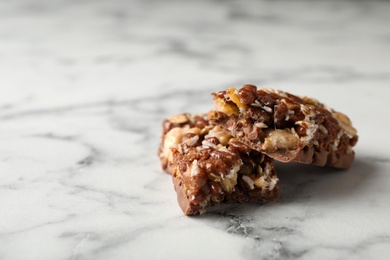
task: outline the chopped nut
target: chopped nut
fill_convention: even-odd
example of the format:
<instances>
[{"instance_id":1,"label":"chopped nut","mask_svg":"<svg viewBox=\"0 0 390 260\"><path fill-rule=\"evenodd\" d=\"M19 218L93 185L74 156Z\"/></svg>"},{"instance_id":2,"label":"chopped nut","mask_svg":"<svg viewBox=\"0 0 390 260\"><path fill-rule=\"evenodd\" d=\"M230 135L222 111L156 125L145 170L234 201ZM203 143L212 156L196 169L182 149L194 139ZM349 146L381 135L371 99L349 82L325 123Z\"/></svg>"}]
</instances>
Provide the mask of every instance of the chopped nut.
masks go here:
<instances>
[{"instance_id":1,"label":"chopped nut","mask_svg":"<svg viewBox=\"0 0 390 260\"><path fill-rule=\"evenodd\" d=\"M357 132L355 128L353 127L351 122L349 118L345 115L344 114L335 112L336 113L332 113L332 115L338 122L341 128L347 133L349 138L353 138L352 137L357 135Z\"/></svg>"},{"instance_id":2,"label":"chopped nut","mask_svg":"<svg viewBox=\"0 0 390 260\"><path fill-rule=\"evenodd\" d=\"M232 137L228 132L224 131L223 130L221 127L217 126L210 130L209 133L204 137L207 138L212 137L216 137L222 145L226 146L227 145L229 141Z\"/></svg>"},{"instance_id":3,"label":"chopped nut","mask_svg":"<svg viewBox=\"0 0 390 260\"><path fill-rule=\"evenodd\" d=\"M271 177L270 181L267 181L267 178L263 176L261 176L255 180L254 181L254 185L258 187L263 189L263 192L265 189L272 190L275 188L275 187L279 179L276 177Z\"/></svg>"},{"instance_id":4,"label":"chopped nut","mask_svg":"<svg viewBox=\"0 0 390 260\"><path fill-rule=\"evenodd\" d=\"M174 128L173 128L166 134L163 147L163 152L165 157L170 161L172 160L172 153L171 148L178 148L178 144L179 144L183 135L183 131L182 128L176 127Z\"/></svg>"},{"instance_id":5,"label":"chopped nut","mask_svg":"<svg viewBox=\"0 0 390 260\"><path fill-rule=\"evenodd\" d=\"M238 96L237 91L235 88L229 88L226 92L231 101L234 102L237 106L237 107L241 109L245 109L246 107L244 103L242 102L241 101L240 97Z\"/></svg>"},{"instance_id":6,"label":"chopped nut","mask_svg":"<svg viewBox=\"0 0 390 260\"><path fill-rule=\"evenodd\" d=\"M310 98L305 96L303 97L302 98L303 102L313 105L318 106L316 105L320 105L319 104L318 100L317 100L313 98Z\"/></svg>"},{"instance_id":7,"label":"chopped nut","mask_svg":"<svg viewBox=\"0 0 390 260\"><path fill-rule=\"evenodd\" d=\"M169 121L174 124L181 124L185 123L189 121L189 119L186 115L182 114L177 114L179 115L174 115L168 118Z\"/></svg>"},{"instance_id":8,"label":"chopped nut","mask_svg":"<svg viewBox=\"0 0 390 260\"><path fill-rule=\"evenodd\" d=\"M285 104L288 110L292 110L292 111L300 108L300 105L289 100L283 99L281 99L281 102Z\"/></svg>"},{"instance_id":9,"label":"chopped nut","mask_svg":"<svg viewBox=\"0 0 390 260\"><path fill-rule=\"evenodd\" d=\"M269 190L273 190L274 189L276 185L279 180L277 177L273 177L272 179L271 177L271 182L269 183L268 188Z\"/></svg>"},{"instance_id":10,"label":"chopped nut","mask_svg":"<svg viewBox=\"0 0 390 260\"><path fill-rule=\"evenodd\" d=\"M225 102L222 98L216 97L215 97L213 102L216 107L218 111L225 113L227 116L231 116L235 114L238 114L238 110L237 107L231 104Z\"/></svg>"},{"instance_id":11,"label":"chopped nut","mask_svg":"<svg viewBox=\"0 0 390 260\"><path fill-rule=\"evenodd\" d=\"M193 176L200 174L202 170L201 169L200 167L199 169L198 162L197 160L194 160L191 165L190 173L192 177Z\"/></svg>"},{"instance_id":12,"label":"chopped nut","mask_svg":"<svg viewBox=\"0 0 390 260\"><path fill-rule=\"evenodd\" d=\"M226 192L231 193L234 189L234 185L235 187L236 183L234 180L230 179L222 179L221 181L221 185Z\"/></svg>"},{"instance_id":13,"label":"chopped nut","mask_svg":"<svg viewBox=\"0 0 390 260\"><path fill-rule=\"evenodd\" d=\"M296 148L296 143L298 139L296 135L292 133L291 129L274 129L276 130L267 131L267 136L264 141L263 147L262 148L266 151L272 151L278 149L285 149L292 150Z\"/></svg>"},{"instance_id":14,"label":"chopped nut","mask_svg":"<svg viewBox=\"0 0 390 260\"><path fill-rule=\"evenodd\" d=\"M192 133L197 135L201 135L201 129L197 127L192 127L194 128L190 128L186 130L186 133Z\"/></svg>"},{"instance_id":15,"label":"chopped nut","mask_svg":"<svg viewBox=\"0 0 390 260\"><path fill-rule=\"evenodd\" d=\"M254 185L260 188L264 189L266 184L265 181L264 176L261 176L255 180L254 181Z\"/></svg>"},{"instance_id":16,"label":"chopped nut","mask_svg":"<svg viewBox=\"0 0 390 260\"><path fill-rule=\"evenodd\" d=\"M248 185L252 191L254 188L254 181L249 177L245 175L243 175L242 178Z\"/></svg>"},{"instance_id":17,"label":"chopped nut","mask_svg":"<svg viewBox=\"0 0 390 260\"><path fill-rule=\"evenodd\" d=\"M234 187L237 183L237 173L240 169L242 163L241 161L237 161L230 171L228 175L224 176L222 176L221 183L221 185L226 192L231 193L234 189Z\"/></svg>"},{"instance_id":18,"label":"chopped nut","mask_svg":"<svg viewBox=\"0 0 390 260\"><path fill-rule=\"evenodd\" d=\"M205 127L201 130L200 135L205 135L214 127L212 126L208 126L206 127Z\"/></svg>"},{"instance_id":19,"label":"chopped nut","mask_svg":"<svg viewBox=\"0 0 390 260\"><path fill-rule=\"evenodd\" d=\"M197 142L199 140L199 136L197 135L194 136L186 140L185 143L186 144L189 146L194 146Z\"/></svg>"},{"instance_id":20,"label":"chopped nut","mask_svg":"<svg viewBox=\"0 0 390 260\"><path fill-rule=\"evenodd\" d=\"M262 122L258 122L254 124L255 126L262 129L267 128L268 128L268 124L267 126L266 124Z\"/></svg>"}]
</instances>

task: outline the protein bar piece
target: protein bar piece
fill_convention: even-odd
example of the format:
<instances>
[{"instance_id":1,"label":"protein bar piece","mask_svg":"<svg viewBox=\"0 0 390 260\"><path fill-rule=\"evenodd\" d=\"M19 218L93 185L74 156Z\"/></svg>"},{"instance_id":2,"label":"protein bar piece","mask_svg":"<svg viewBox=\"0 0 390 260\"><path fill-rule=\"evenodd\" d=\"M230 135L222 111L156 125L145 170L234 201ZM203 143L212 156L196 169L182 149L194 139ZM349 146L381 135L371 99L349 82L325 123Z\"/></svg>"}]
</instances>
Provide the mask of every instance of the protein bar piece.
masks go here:
<instances>
[{"instance_id":1,"label":"protein bar piece","mask_svg":"<svg viewBox=\"0 0 390 260\"><path fill-rule=\"evenodd\" d=\"M264 202L276 200L279 196L278 179L275 172L273 160L267 156L249 148L249 146L239 142L219 126L210 125L206 115L200 116L194 116L187 114L182 114L171 117L163 122L163 137L159 152L163 169L172 175L173 180L179 204L185 215L203 214L208 207L222 203Z\"/></svg>"},{"instance_id":2,"label":"protein bar piece","mask_svg":"<svg viewBox=\"0 0 390 260\"><path fill-rule=\"evenodd\" d=\"M209 117L212 122L221 126L238 140L248 145L253 149L262 152L275 159L284 162L291 162L310 163L322 166L326 165L338 168L349 168L354 160L354 152L352 148L357 142L358 138L357 133L350 120L346 115L333 110L314 99L306 97L299 97L283 91L266 88L258 88L253 85L244 85L241 89L237 90L233 88L217 93L213 93L216 110L209 111Z\"/></svg>"}]
</instances>

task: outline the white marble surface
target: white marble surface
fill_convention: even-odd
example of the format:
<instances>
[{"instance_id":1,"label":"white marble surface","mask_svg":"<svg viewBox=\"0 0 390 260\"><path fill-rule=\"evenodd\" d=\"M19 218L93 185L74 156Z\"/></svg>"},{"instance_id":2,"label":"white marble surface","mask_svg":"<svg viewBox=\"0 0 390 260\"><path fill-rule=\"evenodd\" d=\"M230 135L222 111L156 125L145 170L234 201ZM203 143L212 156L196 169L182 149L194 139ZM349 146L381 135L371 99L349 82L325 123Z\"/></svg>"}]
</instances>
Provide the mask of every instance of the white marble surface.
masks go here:
<instances>
[{"instance_id":1,"label":"white marble surface","mask_svg":"<svg viewBox=\"0 0 390 260\"><path fill-rule=\"evenodd\" d=\"M0 1L0 259L302 259L387 259L390 252L390 150L389 134L390 66L390 2L361 1L133 1ZM156 153L160 135L160 123L167 116L175 113L208 111L212 106L210 93L232 86L238 87L246 82L315 97L350 116L359 132L360 139L356 149L356 160L351 170L343 171L299 165L277 164L281 188L280 202L265 205L251 204L219 208L199 217L184 217L178 205L170 177L161 171Z\"/></svg>"}]
</instances>

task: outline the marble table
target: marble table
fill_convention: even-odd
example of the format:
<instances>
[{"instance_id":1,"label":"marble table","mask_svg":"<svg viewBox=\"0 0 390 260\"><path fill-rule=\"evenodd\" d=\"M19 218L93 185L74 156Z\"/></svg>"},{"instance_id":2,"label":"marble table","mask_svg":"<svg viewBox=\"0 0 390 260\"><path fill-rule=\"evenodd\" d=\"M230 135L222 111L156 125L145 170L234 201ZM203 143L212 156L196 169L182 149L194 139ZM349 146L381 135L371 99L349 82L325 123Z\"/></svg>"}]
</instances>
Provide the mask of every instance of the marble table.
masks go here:
<instances>
[{"instance_id":1,"label":"marble table","mask_svg":"<svg viewBox=\"0 0 390 260\"><path fill-rule=\"evenodd\" d=\"M143 1L4 1L0 4L0 259L334 259L388 259L390 252L390 141L389 135L390 65L390 3L384 1ZM280 202L265 204L227 205L215 208L200 217L184 217L178 205L170 176L162 172L157 155L162 120L172 114L184 112L198 113L212 109L210 93L230 87L238 87L246 83L285 90L297 94L315 97L332 107L349 115L358 130L360 139L356 148L356 159L350 170L342 171L305 165L277 164L281 190Z\"/></svg>"}]
</instances>

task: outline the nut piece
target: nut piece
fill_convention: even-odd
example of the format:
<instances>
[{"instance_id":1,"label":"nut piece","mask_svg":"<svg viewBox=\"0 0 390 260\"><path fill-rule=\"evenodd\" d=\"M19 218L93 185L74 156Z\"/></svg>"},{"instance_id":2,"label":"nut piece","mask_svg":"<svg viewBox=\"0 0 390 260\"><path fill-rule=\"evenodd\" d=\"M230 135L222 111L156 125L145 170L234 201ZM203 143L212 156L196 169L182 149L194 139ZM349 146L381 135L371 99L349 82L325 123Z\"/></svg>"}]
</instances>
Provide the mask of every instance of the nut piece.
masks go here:
<instances>
[{"instance_id":1,"label":"nut piece","mask_svg":"<svg viewBox=\"0 0 390 260\"><path fill-rule=\"evenodd\" d=\"M276 129L274 130L266 130L267 136L264 141L264 143L262 147L265 151L272 151L284 149L290 150L294 150L296 148L296 144L298 140L298 138L296 134L289 129Z\"/></svg>"},{"instance_id":2,"label":"nut piece","mask_svg":"<svg viewBox=\"0 0 390 260\"><path fill-rule=\"evenodd\" d=\"M193 146L198 142L199 138L199 136L198 135L194 135L190 137L183 142L189 146Z\"/></svg>"},{"instance_id":3,"label":"nut piece","mask_svg":"<svg viewBox=\"0 0 390 260\"><path fill-rule=\"evenodd\" d=\"M205 137L206 139L211 137L215 137L218 139L219 143L225 146L227 145L229 141L232 137L228 132L224 131L223 130L221 127L217 126L210 130L209 132Z\"/></svg>"},{"instance_id":4,"label":"nut piece","mask_svg":"<svg viewBox=\"0 0 390 260\"><path fill-rule=\"evenodd\" d=\"M221 183L221 185L226 192L231 193L233 190L234 192L234 187L237 183L237 172L239 171L242 164L242 163L241 159L240 161L237 161L230 171L228 175L224 176L222 176Z\"/></svg>"},{"instance_id":5,"label":"nut piece","mask_svg":"<svg viewBox=\"0 0 390 260\"><path fill-rule=\"evenodd\" d=\"M349 138L351 138L357 135L357 132L355 128L353 127L351 122L349 118L345 115L341 113L335 112L331 114L338 122L341 128L347 133Z\"/></svg>"},{"instance_id":6,"label":"nut piece","mask_svg":"<svg viewBox=\"0 0 390 260\"><path fill-rule=\"evenodd\" d=\"M287 110L296 110L300 108L300 105L291 101L292 100L285 99L281 99L281 101L280 102L284 104L285 104L285 105L287 108Z\"/></svg>"},{"instance_id":7,"label":"nut piece","mask_svg":"<svg viewBox=\"0 0 390 260\"><path fill-rule=\"evenodd\" d=\"M246 107L244 103L243 103L238 95L238 93L236 89L234 88L229 88L226 92L231 101L235 103L239 109L245 109Z\"/></svg>"},{"instance_id":8,"label":"nut piece","mask_svg":"<svg viewBox=\"0 0 390 260\"><path fill-rule=\"evenodd\" d=\"M189 119L186 115L182 114L177 114L179 115L174 115L168 118L169 121L174 124L183 124L189 121Z\"/></svg>"},{"instance_id":9,"label":"nut piece","mask_svg":"<svg viewBox=\"0 0 390 260\"><path fill-rule=\"evenodd\" d=\"M194 160L191 166L190 171L191 176L195 176L201 174L202 170L198 165L198 161L196 160Z\"/></svg>"},{"instance_id":10,"label":"nut piece","mask_svg":"<svg viewBox=\"0 0 390 260\"><path fill-rule=\"evenodd\" d=\"M226 115L231 116L239 113L237 107L232 104L226 103L222 98L216 97L215 97L213 102L216 107L218 111L225 113Z\"/></svg>"},{"instance_id":11,"label":"nut piece","mask_svg":"<svg viewBox=\"0 0 390 260\"><path fill-rule=\"evenodd\" d=\"M254 188L254 181L249 177L245 175L243 175L242 178L248 185L251 190L255 189Z\"/></svg>"},{"instance_id":12,"label":"nut piece","mask_svg":"<svg viewBox=\"0 0 390 260\"><path fill-rule=\"evenodd\" d=\"M302 98L303 102L304 102L308 104L315 105L313 106L318 106L320 103L316 99L304 96Z\"/></svg>"},{"instance_id":13,"label":"nut piece","mask_svg":"<svg viewBox=\"0 0 390 260\"><path fill-rule=\"evenodd\" d=\"M171 148L176 148L177 150L179 143L180 143L183 136L183 129L178 127L174 127L176 128L172 128L165 136L163 147L163 153L165 157L169 161L173 160L172 159L172 153Z\"/></svg>"}]
</instances>

